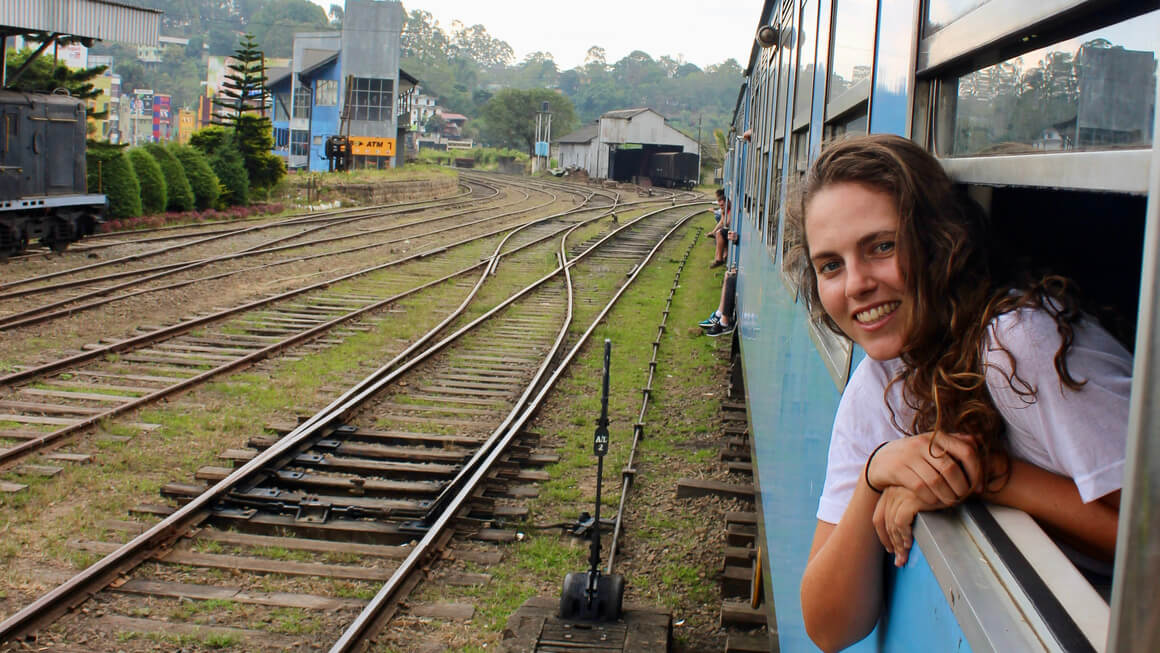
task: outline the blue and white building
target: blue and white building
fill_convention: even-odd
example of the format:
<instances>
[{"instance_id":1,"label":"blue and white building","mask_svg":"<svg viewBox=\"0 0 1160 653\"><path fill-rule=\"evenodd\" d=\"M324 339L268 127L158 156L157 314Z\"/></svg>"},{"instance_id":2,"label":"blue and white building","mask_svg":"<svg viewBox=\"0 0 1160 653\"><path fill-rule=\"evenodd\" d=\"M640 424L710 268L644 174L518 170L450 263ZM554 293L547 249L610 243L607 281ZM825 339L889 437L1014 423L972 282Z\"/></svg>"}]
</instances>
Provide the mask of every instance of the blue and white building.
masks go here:
<instances>
[{"instance_id":1,"label":"blue and white building","mask_svg":"<svg viewBox=\"0 0 1160 653\"><path fill-rule=\"evenodd\" d=\"M354 168L394 168L400 161L398 148L409 125L409 104L418 80L399 69L400 41L405 15L401 3L390 0L346 0L342 31L297 33L293 35L293 53L289 68L272 72L268 82L274 105L273 120L274 152L285 158L289 169L323 171L329 169L324 149L327 138L335 134L351 138Z\"/></svg>"}]
</instances>

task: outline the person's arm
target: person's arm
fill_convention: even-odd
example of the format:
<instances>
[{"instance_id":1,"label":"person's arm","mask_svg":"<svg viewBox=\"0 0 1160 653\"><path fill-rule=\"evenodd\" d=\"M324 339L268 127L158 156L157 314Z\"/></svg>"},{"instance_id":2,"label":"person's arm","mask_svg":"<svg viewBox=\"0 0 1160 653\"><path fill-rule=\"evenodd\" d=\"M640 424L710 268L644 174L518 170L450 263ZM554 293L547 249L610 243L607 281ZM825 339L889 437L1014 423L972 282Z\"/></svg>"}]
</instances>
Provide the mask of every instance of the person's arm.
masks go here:
<instances>
[{"instance_id":1,"label":"person's arm","mask_svg":"<svg viewBox=\"0 0 1160 653\"><path fill-rule=\"evenodd\" d=\"M871 520L879 495L860 481L838 525L818 520L808 563L802 579L801 592L802 613L807 633L816 645L824 651L838 651L866 637L873 629L877 622L882 603L883 551Z\"/></svg>"},{"instance_id":2,"label":"person's arm","mask_svg":"<svg viewBox=\"0 0 1160 653\"><path fill-rule=\"evenodd\" d=\"M1005 482L981 493L984 499L1002 505L1022 510L1040 522L1044 528L1085 554L1107 561L1114 560L1118 519L1119 490L1099 499L1084 504L1073 480L1019 460L1011 460L1009 476Z\"/></svg>"}]
</instances>

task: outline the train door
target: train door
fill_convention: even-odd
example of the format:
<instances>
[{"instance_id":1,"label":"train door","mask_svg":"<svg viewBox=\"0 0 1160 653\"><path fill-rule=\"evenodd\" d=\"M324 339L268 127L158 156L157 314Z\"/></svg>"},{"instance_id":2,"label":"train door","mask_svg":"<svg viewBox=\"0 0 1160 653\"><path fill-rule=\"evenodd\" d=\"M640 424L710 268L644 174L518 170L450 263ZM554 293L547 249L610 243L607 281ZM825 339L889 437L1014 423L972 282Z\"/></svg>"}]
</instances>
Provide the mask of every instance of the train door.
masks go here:
<instances>
[{"instance_id":1,"label":"train door","mask_svg":"<svg viewBox=\"0 0 1160 653\"><path fill-rule=\"evenodd\" d=\"M4 107L0 119L0 202L9 201L21 195L23 183L26 172L23 168L20 143L20 107L8 105Z\"/></svg>"},{"instance_id":2,"label":"train door","mask_svg":"<svg viewBox=\"0 0 1160 653\"><path fill-rule=\"evenodd\" d=\"M61 102L55 97L45 105L44 139L41 145L46 159L53 163L45 169L45 194L65 194L75 191L78 179L83 173L79 166L78 147L83 147L83 131L84 107L73 102ZM78 138L78 123L81 123L81 132Z\"/></svg>"}]
</instances>

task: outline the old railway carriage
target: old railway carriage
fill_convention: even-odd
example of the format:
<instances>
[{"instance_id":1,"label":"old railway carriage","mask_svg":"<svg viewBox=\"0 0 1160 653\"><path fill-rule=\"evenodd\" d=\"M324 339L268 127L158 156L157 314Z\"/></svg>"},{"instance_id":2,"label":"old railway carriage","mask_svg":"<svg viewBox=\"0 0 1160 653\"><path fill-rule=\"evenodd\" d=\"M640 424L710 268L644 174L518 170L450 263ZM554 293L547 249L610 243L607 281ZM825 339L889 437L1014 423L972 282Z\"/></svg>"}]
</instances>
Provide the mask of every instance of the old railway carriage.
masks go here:
<instances>
[{"instance_id":1,"label":"old railway carriage","mask_svg":"<svg viewBox=\"0 0 1160 653\"><path fill-rule=\"evenodd\" d=\"M71 243L92 232L103 219L106 208L106 196L87 193L85 158L86 118L84 101L66 95L0 90L0 260L24 250L28 243L35 240L60 252Z\"/></svg>"},{"instance_id":2,"label":"old railway carriage","mask_svg":"<svg viewBox=\"0 0 1160 653\"><path fill-rule=\"evenodd\" d=\"M1160 493L1160 401L1156 401L1160 333L1157 281L1160 234L1160 156L1155 145L1160 2L1057 0L768 0L760 10L759 31L735 110L725 187L739 216L739 340L754 444L765 574L764 596L784 651L813 650L802 623L798 589L812 537L832 422L842 389L863 354L847 342L810 325L792 281L783 271L783 219L788 183L800 178L825 141L841 134L891 132L911 138L933 153L991 216L997 240L1032 265L1068 274L1121 321L1118 336L1136 356L1116 568L1109 600L1100 596L1034 521L1018 512L978 505L918 517L912 561L891 576L884 618L857 650L938 651L1097 650L1160 651L1160 612L1152 588L1160 577L1160 520L1150 516Z\"/></svg>"}]
</instances>

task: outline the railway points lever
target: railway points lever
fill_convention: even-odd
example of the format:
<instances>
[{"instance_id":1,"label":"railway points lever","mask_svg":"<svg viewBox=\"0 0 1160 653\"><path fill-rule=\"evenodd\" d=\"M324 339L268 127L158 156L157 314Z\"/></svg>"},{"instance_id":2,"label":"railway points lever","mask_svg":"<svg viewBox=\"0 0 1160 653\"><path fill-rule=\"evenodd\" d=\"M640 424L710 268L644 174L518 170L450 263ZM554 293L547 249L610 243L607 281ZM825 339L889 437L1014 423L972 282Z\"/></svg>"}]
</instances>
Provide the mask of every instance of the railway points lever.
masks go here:
<instances>
[{"instance_id":1,"label":"railway points lever","mask_svg":"<svg viewBox=\"0 0 1160 653\"><path fill-rule=\"evenodd\" d=\"M608 429L608 406L610 371L611 340L605 339L604 347L601 412L594 435L593 452L597 459L597 474L595 504L589 561L590 565L587 571L569 573L565 578L560 600L560 618L596 622L611 622L620 618L624 591L624 577L619 574L600 574L601 529L600 512L603 467L603 460L609 449L610 437Z\"/></svg>"}]
</instances>

